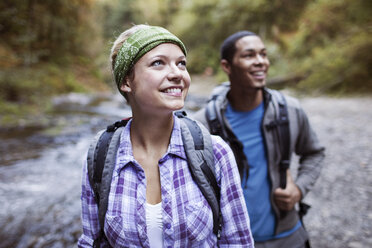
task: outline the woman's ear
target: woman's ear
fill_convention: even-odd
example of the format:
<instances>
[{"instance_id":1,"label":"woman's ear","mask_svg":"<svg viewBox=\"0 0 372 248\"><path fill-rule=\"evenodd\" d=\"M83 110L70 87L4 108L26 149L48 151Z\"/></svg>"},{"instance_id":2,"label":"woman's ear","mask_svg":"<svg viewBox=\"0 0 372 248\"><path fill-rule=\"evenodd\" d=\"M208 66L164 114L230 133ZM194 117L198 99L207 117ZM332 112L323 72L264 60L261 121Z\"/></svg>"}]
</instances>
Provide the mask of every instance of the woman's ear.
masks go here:
<instances>
[{"instance_id":1,"label":"woman's ear","mask_svg":"<svg viewBox=\"0 0 372 248\"><path fill-rule=\"evenodd\" d=\"M131 83L128 77L125 77L124 82L121 84L120 89L123 92L127 92L125 93L131 92Z\"/></svg>"}]
</instances>

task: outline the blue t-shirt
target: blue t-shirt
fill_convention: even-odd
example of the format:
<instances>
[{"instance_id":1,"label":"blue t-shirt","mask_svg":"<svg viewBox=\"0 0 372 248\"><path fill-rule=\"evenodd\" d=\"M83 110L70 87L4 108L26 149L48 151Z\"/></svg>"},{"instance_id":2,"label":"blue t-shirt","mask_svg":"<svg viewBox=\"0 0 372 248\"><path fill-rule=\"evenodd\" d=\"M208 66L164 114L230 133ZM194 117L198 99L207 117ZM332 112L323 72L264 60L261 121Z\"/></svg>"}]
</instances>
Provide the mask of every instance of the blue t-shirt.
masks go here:
<instances>
[{"instance_id":1,"label":"blue t-shirt","mask_svg":"<svg viewBox=\"0 0 372 248\"><path fill-rule=\"evenodd\" d=\"M243 150L248 161L249 167L249 180L246 180L246 175L243 175L242 186L245 199L251 223L251 229L255 241L264 241L276 238L287 236L299 228L297 224L293 229L275 236L275 222L276 224L275 214L271 206L270 197L271 184L269 178L265 147L261 130L261 125L264 113L264 106L262 102L258 107L250 111L245 112L235 111L229 103L225 113L235 135L243 145Z\"/></svg>"}]
</instances>

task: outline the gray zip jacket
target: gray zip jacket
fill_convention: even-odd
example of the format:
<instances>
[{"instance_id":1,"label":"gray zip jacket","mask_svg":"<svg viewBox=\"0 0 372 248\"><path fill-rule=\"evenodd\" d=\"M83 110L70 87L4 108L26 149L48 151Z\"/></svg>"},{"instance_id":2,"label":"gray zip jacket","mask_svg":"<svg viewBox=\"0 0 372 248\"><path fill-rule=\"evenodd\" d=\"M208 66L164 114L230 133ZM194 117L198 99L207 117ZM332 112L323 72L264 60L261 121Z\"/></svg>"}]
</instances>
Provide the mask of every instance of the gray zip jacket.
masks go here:
<instances>
[{"instance_id":1,"label":"gray zip jacket","mask_svg":"<svg viewBox=\"0 0 372 248\"><path fill-rule=\"evenodd\" d=\"M295 182L301 191L303 198L311 190L320 174L324 157L324 148L320 143L315 133L312 129L306 114L300 105L297 99L285 95L288 112L290 135L290 154L296 153L299 157L299 163L297 175ZM278 112L278 102L274 96L273 98L274 90L264 88L264 99L265 111L261 127L266 149L269 175L272 187L271 190L271 203L276 215L276 226L275 235L293 228L300 219L296 210L286 211L280 211L274 202L274 190L279 187L279 164L281 157L279 134L276 128L268 128L268 125L277 118ZM223 121L222 125L230 138L227 142L231 145L231 140L235 140L238 146L232 147L238 164L248 166L242 149L243 145L237 140L224 114L228 104L227 95L230 88L229 83L224 83L213 90L212 94L216 99L217 110L221 110L217 114L222 116ZM203 123L209 130L210 128L206 119L205 107L194 114L193 118Z\"/></svg>"}]
</instances>

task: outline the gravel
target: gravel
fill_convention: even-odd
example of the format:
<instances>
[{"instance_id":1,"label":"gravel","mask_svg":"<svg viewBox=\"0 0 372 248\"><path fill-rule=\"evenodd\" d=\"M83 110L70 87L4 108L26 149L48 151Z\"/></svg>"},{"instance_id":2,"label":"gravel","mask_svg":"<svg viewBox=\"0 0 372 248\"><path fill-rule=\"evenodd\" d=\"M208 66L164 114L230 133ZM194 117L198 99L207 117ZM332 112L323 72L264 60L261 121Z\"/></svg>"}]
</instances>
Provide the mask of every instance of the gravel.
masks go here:
<instances>
[{"instance_id":1,"label":"gravel","mask_svg":"<svg viewBox=\"0 0 372 248\"><path fill-rule=\"evenodd\" d=\"M313 247L322 247L347 248L372 247L372 207L371 203L372 193L372 108L372 98L368 97L356 98L339 98L320 97L316 98L306 98L300 99L302 106L308 114L310 120L319 138L326 148L326 156L321 175L314 188L305 198L305 202L310 203L312 207L304 219L305 224L310 236Z\"/></svg>"}]
</instances>

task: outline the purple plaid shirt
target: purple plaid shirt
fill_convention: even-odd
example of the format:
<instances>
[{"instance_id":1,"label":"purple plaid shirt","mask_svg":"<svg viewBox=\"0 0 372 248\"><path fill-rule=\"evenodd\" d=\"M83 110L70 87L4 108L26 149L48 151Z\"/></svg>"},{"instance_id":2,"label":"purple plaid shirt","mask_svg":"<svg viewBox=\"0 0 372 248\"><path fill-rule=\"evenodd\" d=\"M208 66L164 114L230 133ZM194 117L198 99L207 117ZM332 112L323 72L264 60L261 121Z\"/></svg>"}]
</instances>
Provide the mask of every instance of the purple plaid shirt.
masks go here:
<instances>
[{"instance_id":1,"label":"purple plaid shirt","mask_svg":"<svg viewBox=\"0 0 372 248\"><path fill-rule=\"evenodd\" d=\"M212 136L217 180L221 188L221 198L220 202L223 221L221 238L218 242L213 230L213 220L212 211L197 185L192 179L182 141L179 119L175 117L174 125L168 150L159 161L161 188L164 248L172 247L217 247L217 241L220 247L254 247L250 229L249 219L240 183L240 178L232 151L220 137ZM146 200L146 180L144 171L133 156L132 147L130 140L130 127L130 121L122 132L121 142L117 155L117 161L111 184L108 207L105 220L104 230L111 247L149 247L149 241L147 235L145 206ZM98 211L91 186L89 182L86 164L83 168L82 189L82 215L83 233L78 242L78 247L92 247L93 241L99 234ZM107 246L103 243L101 247Z\"/></svg>"}]
</instances>

